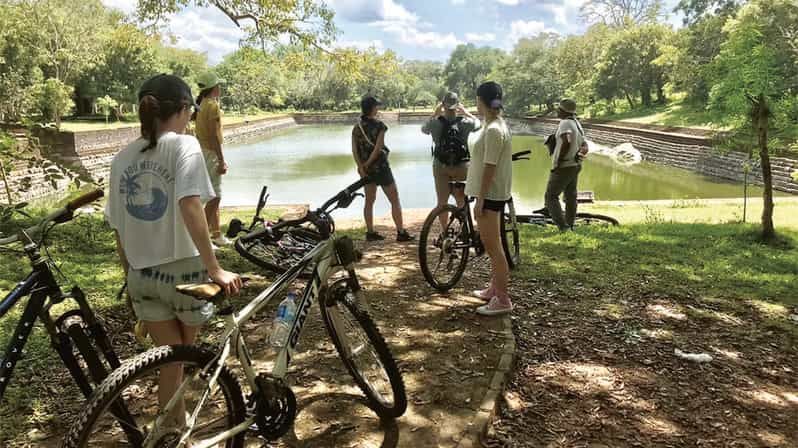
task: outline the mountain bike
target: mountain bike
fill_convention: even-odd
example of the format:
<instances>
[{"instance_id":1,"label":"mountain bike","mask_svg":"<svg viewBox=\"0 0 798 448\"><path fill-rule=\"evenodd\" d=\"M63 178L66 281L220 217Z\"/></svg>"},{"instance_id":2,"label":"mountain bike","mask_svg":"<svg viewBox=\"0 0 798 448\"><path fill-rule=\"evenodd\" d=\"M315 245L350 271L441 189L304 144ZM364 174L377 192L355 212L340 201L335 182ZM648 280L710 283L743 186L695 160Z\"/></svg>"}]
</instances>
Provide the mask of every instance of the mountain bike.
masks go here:
<instances>
[{"instance_id":1,"label":"mountain bike","mask_svg":"<svg viewBox=\"0 0 798 448\"><path fill-rule=\"evenodd\" d=\"M434 209L425 220L419 239L419 262L424 277L431 286L440 291L448 291L458 283L465 271L472 249L476 257L482 256L485 251L473 221L470 203L474 199L468 199L462 207L451 205ZM515 215L515 208L512 198L506 202L500 221L501 242L510 268L516 267L520 262L520 240ZM531 151L527 150L512 155L512 161L527 160ZM466 184L462 182L450 182L452 189L464 189ZM441 222L447 223L441 227Z\"/></svg>"},{"instance_id":2,"label":"mountain bike","mask_svg":"<svg viewBox=\"0 0 798 448\"><path fill-rule=\"evenodd\" d=\"M77 285L64 292L59 282L66 280L47 252L47 236L56 225L72 221L76 210L104 196L102 190L96 190L81 196L47 216L39 223L14 235L0 239L0 250L19 254L24 253L31 265L31 273L13 289L0 303L0 319L4 316L25 297L30 297L4 355L0 360L0 401L11 381L15 367L22 357L23 351L37 319L41 321L50 338L52 348L56 351L81 392L87 399L92 395L93 385L102 383L110 371L121 365L104 328L95 315L82 290ZM114 400L108 405L113 418L123 422L132 422L133 418L121 400ZM143 440L142 434L125 426L123 440L138 446ZM53 306L72 300L76 307L55 318L52 312ZM24 247L20 250L10 248L17 242Z\"/></svg>"},{"instance_id":3,"label":"mountain bike","mask_svg":"<svg viewBox=\"0 0 798 448\"><path fill-rule=\"evenodd\" d=\"M311 307L318 298L324 324L344 364L365 396L371 408L382 418L397 418L405 413L407 405L404 383L390 350L365 308L363 294L354 266L357 256L350 238L336 236L331 211L349 206L368 179L364 178L343 190L319 208L287 224L297 226L310 223L319 230L322 240L297 264L291 267L270 286L235 313L217 284L178 285L179 292L219 305L218 314L225 317L225 328L220 345L213 350L192 346L166 346L152 349L129 360L108 376L70 430L65 442L67 448L103 446L116 446L121 436L120 424L108 411L119 397L125 397L136 418L136 428L146 434L145 447L242 447L246 433L254 423L262 437L271 440L279 438L288 431L296 415L296 398L286 382L289 367ZM272 372L256 372L242 332L252 316L288 288L304 269L313 264L312 274L297 305L297 312L285 345L278 351ZM169 402L159 411L158 401L152 391L156 384L158 369L182 364L185 379ZM230 366L231 357L237 359L250 391L245 402L241 387ZM264 226L240 238L245 242L259 238L272 238L273 229Z\"/></svg>"},{"instance_id":4,"label":"mountain bike","mask_svg":"<svg viewBox=\"0 0 798 448\"><path fill-rule=\"evenodd\" d=\"M290 225L283 220L273 223L265 220L260 215L268 199L267 189L264 185L261 191L254 216L249 226L245 228L241 220L235 218L231 220L226 233L227 238L236 238L234 247L241 256L261 268L280 274L285 272L292 266L300 262L308 252L318 245L322 238L318 231L307 226ZM263 234L256 238L237 238L240 233L251 233L260 228L270 228L272 232ZM300 277L306 278L313 271L309 268L302 272Z\"/></svg>"}]
</instances>

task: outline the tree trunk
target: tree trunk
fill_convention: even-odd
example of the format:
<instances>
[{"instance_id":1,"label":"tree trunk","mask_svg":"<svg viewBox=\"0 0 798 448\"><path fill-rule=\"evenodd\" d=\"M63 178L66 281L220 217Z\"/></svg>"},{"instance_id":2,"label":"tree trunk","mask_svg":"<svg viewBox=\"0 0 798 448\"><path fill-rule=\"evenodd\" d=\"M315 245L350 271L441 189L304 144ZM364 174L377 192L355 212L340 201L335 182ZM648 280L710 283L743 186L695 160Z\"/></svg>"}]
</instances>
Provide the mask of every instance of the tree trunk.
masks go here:
<instances>
[{"instance_id":1,"label":"tree trunk","mask_svg":"<svg viewBox=\"0 0 798 448\"><path fill-rule=\"evenodd\" d=\"M775 237L775 230L773 220L774 205L773 199L772 173L768 147L769 107L766 97L762 93L753 103L752 117L757 131L762 173L763 191L762 237L767 240Z\"/></svg>"},{"instance_id":2,"label":"tree trunk","mask_svg":"<svg viewBox=\"0 0 798 448\"><path fill-rule=\"evenodd\" d=\"M630 92L625 92L625 95L631 109L633 109L635 108L635 104L633 99L629 93Z\"/></svg>"},{"instance_id":3,"label":"tree trunk","mask_svg":"<svg viewBox=\"0 0 798 448\"><path fill-rule=\"evenodd\" d=\"M648 86L641 88L640 92L641 96L642 105L646 107L650 107L652 104L651 90L649 86Z\"/></svg>"},{"instance_id":4,"label":"tree trunk","mask_svg":"<svg viewBox=\"0 0 798 448\"><path fill-rule=\"evenodd\" d=\"M664 105L667 101L666 94L665 96L664 86L662 83L658 83L657 88L657 102Z\"/></svg>"}]
</instances>

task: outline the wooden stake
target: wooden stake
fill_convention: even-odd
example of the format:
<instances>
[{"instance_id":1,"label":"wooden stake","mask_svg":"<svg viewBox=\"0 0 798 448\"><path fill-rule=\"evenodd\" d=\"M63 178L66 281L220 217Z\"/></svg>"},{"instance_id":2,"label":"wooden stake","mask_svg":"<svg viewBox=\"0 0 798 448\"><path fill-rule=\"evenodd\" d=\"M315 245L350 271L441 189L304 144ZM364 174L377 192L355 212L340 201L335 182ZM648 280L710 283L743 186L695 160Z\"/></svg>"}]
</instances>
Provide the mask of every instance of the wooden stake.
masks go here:
<instances>
[{"instance_id":1,"label":"wooden stake","mask_svg":"<svg viewBox=\"0 0 798 448\"><path fill-rule=\"evenodd\" d=\"M0 160L0 176L2 176L2 178L5 188L7 196L8 204L9 205L13 205L13 198L9 185L7 178L5 169L2 160Z\"/></svg>"}]
</instances>

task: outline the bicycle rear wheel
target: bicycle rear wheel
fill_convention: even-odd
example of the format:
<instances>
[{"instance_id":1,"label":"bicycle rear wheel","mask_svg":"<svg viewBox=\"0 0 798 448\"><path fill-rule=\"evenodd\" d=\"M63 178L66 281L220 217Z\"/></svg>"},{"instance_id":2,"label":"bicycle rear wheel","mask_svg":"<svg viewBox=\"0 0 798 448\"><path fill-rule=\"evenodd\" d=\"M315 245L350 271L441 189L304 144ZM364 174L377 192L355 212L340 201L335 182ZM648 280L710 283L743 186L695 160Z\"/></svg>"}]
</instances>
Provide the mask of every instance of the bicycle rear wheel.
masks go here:
<instances>
[{"instance_id":1,"label":"bicycle rear wheel","mask_svg":"<svg viewBox=\"0 0 798 448\"><path fill-rule=\"evenodd\" d=\"M574 224L576 226L618 226L619 222L614 218L604 215L595 214L587 213L577 213Z\"/></svg>"},{"instance_id":2,"label":"bicycle rear wheel","mask_svg":"<svg viewBox=\"0 0 798 448\"><path fill-rule=\"evenodd\" d=\"M501 238L502 244L508 263L510 269L513 269L520 264L520 244L519 225L516 219L515 211L513 202L511 200L507 202L506 211L502 213L501 222Z\"/></svg>"},{"instance_id":3,"label":"bicycle rear wheel","mask_svg":"<svg viewBox=\"0 0 798 448\"><path fill-rule=\"evenodd\" d=\"M356 295L349 286L347 278L337 281L330 286L326 303L321 305L322 316L327 330L344 364L359 387L365 395L371 408L382 418L397 418L405 413L407 406L405 386L400 372L392 355L383 338L370 316L356 305Z\"/></svg>"},{"instance_id":4,"label":"bicycle rear wheel","mask_svg":"<svg viewBox=\"0 0 798 448\"><path fill-rule=\"evenodd\" d=\"M235 248L240 255L254 264L262 268L278 274L283 273L302 260L305 255L321 241L321 236L313 230L296 227L298 228L287 229L279 240L275 240L266 235L260 238L246 242L239 238L235 242ZM311 274L310 267L307 272L302 272L303 277Z\"/></svg>"},{"instance_id":5,"label":"bicycle rear wheel","mask_svg":"<svg viewBox=\"0 0 798 448\"><path fill-rule=\"evenodd\" d=\"M182 365L184 382L184 408L189 414L194 412L208 389L208 381L215 370L214 353L192 346L162 346L143 353L127 361L109 375L97 389L86 407L70 429L62 446L70 448L127 446L125 433L134 430L147 437L145 444L158 447L175 446L185 431L185 422L191 418L179 409L169 422L154 428L160 407L158 400L158 380L160 371L167 367L178 368ZM197 443L207 440L244 422L246 412L240 387L234 376L227 368L223 367L217 379L216 387L198 410L190 441ZM135 422L121 423L112 413L114 404L124 400ZM218 445L227 448L243 448L245 433L241 432ZM212 368L205 371L205 367L213 364ZM122 429L121 424L130 425Z\"/></svg>"},{"instance_id":6,"label":"bicycle rear wheel","mask_svg":"<svg viewBox=\"0 0 798 448\"><path fill-rule=\"evenodd\" d=\"M419 238L419 261L422 272L428 283L434 288L440 291L447 291L454 287L462 277L467 265L471 244L467 229L466 219L462 210L452 205L448 205L444 208L433 210L426 219ZM446 224L441 225L441 216Z\"/></svg>"}]
</instances>

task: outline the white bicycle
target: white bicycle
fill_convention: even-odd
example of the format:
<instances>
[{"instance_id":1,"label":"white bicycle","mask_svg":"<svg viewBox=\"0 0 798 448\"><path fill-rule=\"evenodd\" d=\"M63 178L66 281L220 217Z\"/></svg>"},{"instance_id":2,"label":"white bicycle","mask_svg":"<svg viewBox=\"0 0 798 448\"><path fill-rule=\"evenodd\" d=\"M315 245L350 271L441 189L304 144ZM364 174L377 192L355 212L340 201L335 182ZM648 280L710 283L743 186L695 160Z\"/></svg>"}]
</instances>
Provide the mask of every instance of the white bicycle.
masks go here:
<instances>
[{"instance_id":1,"label":"white bicycle","mask_svg":"<svg viewBox=\"0 0 798 448\"><path fill-rule=\"evenodd\" d=\"M225 317L225 328L220 346L213 350L194 346L163 346L149 350L125 362L98 387L89 404L74 423L65 439L64 446L69 448L130 446L126 434L139 430L145 448L188 447L192 448L221 447L234 448L243 447L246 432L255 427L262 437L273 441L289 431L296 415L296 398L285 382L289 366L311 306L318 299L326 328L344 364L365 396L371 408L382 418L397 418L406 412L407 404L404 383L395 361L383 338L362 304L362 292L354 267L357 256L350 238L336 236L331 211L349 206L367 180L362 179L342 191L317 210L300 219L261 229L241 237L247 239L270 237L279 239L281 226L288 228L310 223L320 230L323 240L301 260L239 311L235 313L218 286L210 283L177 286L180 292L218 304L218 314ZM272 371L257 373L242 333L247 322L270 301L282 294L302 272L313 264L313 271L297 307L297 313L286 343L278 353ZM158 405L158 375L161 369L182 367L184 379L163 410ZM135 428L120 426L132 424L128 421L121 422L112 415L112 407L120 398L125 401L135 422ZM246 399L230 365L231 358L237 358L250 390Z\"/></svg>"}]
</instances>

